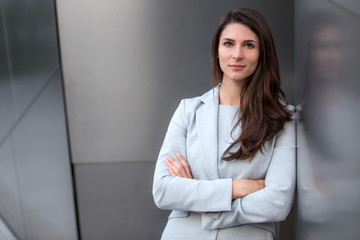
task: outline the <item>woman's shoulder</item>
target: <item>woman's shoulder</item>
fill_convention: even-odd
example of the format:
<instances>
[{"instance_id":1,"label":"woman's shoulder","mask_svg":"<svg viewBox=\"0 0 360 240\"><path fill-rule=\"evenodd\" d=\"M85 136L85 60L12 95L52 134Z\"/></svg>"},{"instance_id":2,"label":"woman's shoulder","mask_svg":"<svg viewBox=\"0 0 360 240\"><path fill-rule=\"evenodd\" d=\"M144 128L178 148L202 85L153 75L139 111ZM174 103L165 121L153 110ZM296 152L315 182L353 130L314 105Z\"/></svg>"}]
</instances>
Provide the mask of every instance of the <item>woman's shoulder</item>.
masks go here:
<instances>
[{"instance_id":1,"label":"woman's shoulder","mask_svg":"<svg viewBox=\"0 0 360 240\"><path fill-rule=\"evenodd\" d=\"M183 104L185 108L189 110L194 109L194 110L204 104L212 103L216 104L218 98L216 97L218 93L218 89L216 88L214 88L206 92L202 95L194 97L189 98L185 98L181 100L180 105Z\"/></svg>"},{"instance_id":2,"label":"woman's shoulder","mask_svg":"<svg viewBox=\"0 0 360 240\"><path fill-rule=\"evenodd\" d=\"M185 98L180 101L185 103L183 104L190 105L199 105L197 104L201 103L201 96L194 96L196 97Z\"/></svg>"},{"instance_id":3,"label":"woman's shoulder","mask_svg":"<svg viewBox=\"0 0 360 240\"><path fill-rule=\"evenodd\" d=\"M283 146L293 147L295 146L296 136L296 125L295 120L293 117L290 121L286 121L284 124L283 129L277 134L276 139L276 143L279 147L280 145Z\"/></svg>"},{"instance_id":4,"label":"woman's shoulder","mask_svg":"<svg viewBox=\"0 0 360 240\"><path fill-rule=\"evenodd\" d=\"M192 122L194 121L195 115L196 117L198 111L204 107L205 105L209 105L214 102L214 96L217 95L212 93L217 91L216 89L212 89L203 94L204 95L189 98L185 98L181 100L179 105L177 109L174 114L173 119L182 119L182 121L188 125Z\"/></svg>"}]
</instances>

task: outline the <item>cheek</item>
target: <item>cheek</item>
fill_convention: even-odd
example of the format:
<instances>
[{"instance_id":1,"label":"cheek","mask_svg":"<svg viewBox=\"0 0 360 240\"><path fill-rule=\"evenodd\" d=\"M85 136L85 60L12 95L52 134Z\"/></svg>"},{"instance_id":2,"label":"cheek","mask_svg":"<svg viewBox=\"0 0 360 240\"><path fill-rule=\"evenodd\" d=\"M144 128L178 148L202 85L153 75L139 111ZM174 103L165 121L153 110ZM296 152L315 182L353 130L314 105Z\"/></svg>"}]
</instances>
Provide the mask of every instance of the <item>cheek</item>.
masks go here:
<instances>
[{"instance_id":1,"label":"cheek","mask_svg":"<svg viewBox=\"0 0 360 240\"><path fill-rule=\"evenodd\" d=\"M221 70L223 67L226 63L226 59L223 54L219 52L219 55L218 60Z\"/></svg>"},{"instance_id":2,"label":"cheek","mask_svg":"<svg viewBox=\"0 0 360 240\"><path fill-rule=\"evenodd\" d=\"M254 68L256 68L258 64L259 60L259 54L255 54L255 55L251 57L251 61Z\"/></svg>"},{"instance_id":3,"label":"cheek","mask_svg":"<svg viewBox=\"0 0 360 240\"><path fill-rule=\"evenodd\" d=\"M221 49L220 47L218 50L218 57L219 61L224 58L224 53Z\"/></svg>"}]
</instances>

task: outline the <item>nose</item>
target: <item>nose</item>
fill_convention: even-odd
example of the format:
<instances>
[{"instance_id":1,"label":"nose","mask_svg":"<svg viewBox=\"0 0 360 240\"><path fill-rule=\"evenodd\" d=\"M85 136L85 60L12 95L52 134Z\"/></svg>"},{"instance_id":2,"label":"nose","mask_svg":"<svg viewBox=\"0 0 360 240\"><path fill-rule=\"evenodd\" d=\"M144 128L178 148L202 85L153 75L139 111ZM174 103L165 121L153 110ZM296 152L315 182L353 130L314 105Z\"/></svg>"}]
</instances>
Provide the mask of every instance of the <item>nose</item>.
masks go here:
<instances>
[{"instance_id":1,"label":"nose","mask_svg":"<svg viewBox=\"0 0 360 240\"><path fill-rule=\"evenodd\" d=\"M233 49L233 54L232 54L234 59L239 60L243 58L243 50L241 46L239 46Z\"/></svg>"}]
</instances>

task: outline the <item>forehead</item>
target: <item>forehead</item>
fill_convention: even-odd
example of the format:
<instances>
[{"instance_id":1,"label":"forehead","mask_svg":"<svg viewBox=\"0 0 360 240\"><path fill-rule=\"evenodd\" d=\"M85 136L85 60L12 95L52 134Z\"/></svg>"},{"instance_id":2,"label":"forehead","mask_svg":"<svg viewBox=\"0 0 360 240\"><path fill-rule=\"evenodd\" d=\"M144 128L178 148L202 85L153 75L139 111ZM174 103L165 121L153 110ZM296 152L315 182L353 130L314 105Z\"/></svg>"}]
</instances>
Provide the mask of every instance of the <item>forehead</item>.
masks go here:
<instances>
[{"instance_id":1,"label":"forehead","mask_svg":"<svg viewBox=\"0 0 360 240\"><path fill-rule=\"evenodd\" d=\"M221 40L224 38L230 38L230 39L243 41L244 40L251 40L258 41L258 37L255 32L254 32L247 26L243 24L239 23L231 23L227 25L226 25L222 32L221 31L220 40Z\"/></svg>"}]
</instances>

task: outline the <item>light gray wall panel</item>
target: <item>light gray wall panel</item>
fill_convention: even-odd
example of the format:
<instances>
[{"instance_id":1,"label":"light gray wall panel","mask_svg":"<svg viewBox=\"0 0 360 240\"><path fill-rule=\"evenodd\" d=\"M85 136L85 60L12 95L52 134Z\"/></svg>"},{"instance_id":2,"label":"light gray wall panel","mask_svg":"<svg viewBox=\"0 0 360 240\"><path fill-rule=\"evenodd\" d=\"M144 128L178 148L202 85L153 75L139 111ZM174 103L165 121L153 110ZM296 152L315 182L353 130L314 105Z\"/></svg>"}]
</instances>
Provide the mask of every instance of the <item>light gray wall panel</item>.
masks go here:
<instances>
[{"instance_id":1,"label":"light gray wall panel","mask_svg":"<svg viewBox=\"0 0 360 240\"><path fill-rule=\"evenodd\" d=\"M19 239L25 239L24 230L24 223L22 214L21 195L19 188L19 184L18 177L16 169L16 164L13 153L13 148L12 139L8 139L0 148L0 200L0 215L4 221L5 219L7 225L12 228L12 230L16 235Z\"/></svg>"},{"instance_id":2,"label":"light gray wall panel","mask_svg":"<svg viewBox=\"0 0 360 240\"><path fill-rule=\"evenodd\" d=\"M210 52L213 32L220 16L229 10L239 7L253 7L264 13L269 20L272 27L277 45L287 92L291 92L292 83L293 37L293 1L284 0L280 1L228 1L224 2L212 1L173 1L157 0L153 1L141 0L122 1L110 0L105 1L85 0L63 0L57 2L60 37L73 160L76 163L147 161L155 161L170 118L181 98L197 96L211 88Z\"/></svg>"},{"instance_id":3,"label":"light gray wall panel","mask_svg":"<svg viewBox=\"0 0 360 240\"><path fill-rule=\"evenodd\" d=\"M58 50L54 1L40 0L27 1L15 0L0 0L0 7L1 12L0 19L0 116L0 213L2 218L13 231L19 239L77 239L75 214L68 144L67 140Z\"/></svg>"},{"instance_id":4,"label":"light gray wall panel","mask_svg":"<svg viewBox=\"0 0 360 240\"><path fill-rule=\"evenodd\" d=\"M79 207L80 224L82 239L90 240L107 239L147 240L159 239L166 222L169 211L159 211L154 204L151 192L152 184L152 176L155 165L152 163L110 163L106 164L84 164L76 165L75 170Z\"/></svg>"},{"instance_id":5,"label":"light gray wall panel","mask_svg":"<svg viewBox=\"0 0 360 240\"><path fill-rule=\"evenodd\" d=\"M64 111L62 103L63 101L60 72L57 70L57 74L50 80L49 84L14 131L14 140L15 156L22 200L22 204L26 234L26 239L77 239L76 229L75 213L72 188L70 162L67 141Z\"/></svg>"}]
</instances>

